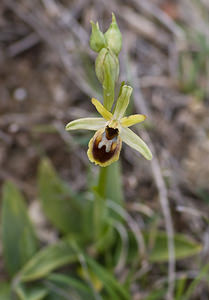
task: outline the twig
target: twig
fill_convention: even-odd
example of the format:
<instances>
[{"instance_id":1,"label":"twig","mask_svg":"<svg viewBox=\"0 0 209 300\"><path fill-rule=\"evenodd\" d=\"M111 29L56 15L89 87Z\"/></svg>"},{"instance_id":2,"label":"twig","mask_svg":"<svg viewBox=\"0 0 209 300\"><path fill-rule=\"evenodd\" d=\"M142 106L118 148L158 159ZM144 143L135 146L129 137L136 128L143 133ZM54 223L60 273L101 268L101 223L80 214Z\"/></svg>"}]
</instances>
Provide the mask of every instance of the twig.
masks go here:
<instances>
[{"instance_id":1,"label":"twig","mask_svg":"<svg viewBox=\"0 0 209 300\"><path fill-rule=\"evenodd\" d=\"M60 16L57 20L53 20L53 22L44 15L45 12L33 5L33 11L28 10L27 5L18 4L13 0L4 0L5 6L12 10L16 15L30 26L44 42L47 42L48 44L58 55L68 76L69 76L72 82L81 89L84 93L93 97L98 97L99 95L87 82L82 73L78 71L78 66L76 72L73 63L76 60L72 58L66 45L66 35L64 36L60 33L64 32L63 25L58 22L62 19L62 11L60 12ZM70 28L74 28L73 30L73 35L77 34L77 37L81 43L82 35L78 34L82 31L78 30L75 30L77 22L73 16L70 17L72 18L67 20L69 21L67 28L68 36L72 33L72 30L70 33ZM73 21L73 26L71 25ZM66 16L65 19L66 22Z\"/></svg>"},{"instance_id":2,"label":"twig","mask_svg":"<svg viewBox=\"0 0 209 300\"><path fill-rule=\"evenodd\" d=\"M40 42L40 38L34 31L27 36L11 45L8 48L8 55L11 57L13 57L29 49L34 46Z\"/></svg>"},{"instance_id":3,"label":"twig","mask_svg":"<svg viewBox=\"0 0 209 300\"><path fill-rule=\"evenodd\" d=\"M9 135L5 133L1 130L0 131L0 142L1 140L7 144L11 144L12 143L12 139Z\"/></svg>"},{"instance_id":4,"label":"twig","mask_svg":"<svg viewBox=\"0 0 209 300\"><path fill-rule=\"evenodd\" d=\"M172 77L177 78L178 74L178 70L179 50L183 48L184 48L185 40L185 33L181 27L176 24L168 14L167 14L156 5L150 1L144 0L131 0L136 6L137 8L147 15L153 17L169 31L173 34L173 39L167 45L170 58L169 61L169 67L170 73Z\"/></svg>"},{"instance_id":5,"label":"twig","mask_svg":"<svg viewBox=\"0 0 209 300\"><path fill-rule=\"evenodd\" d=\"M147 142L151 149L153 154L153 158L151 162L151 166L154 180L158 190L160 202L165 221L165 225L168 239L169 263L168 268L168 284L167 300L172 300L173 298L175 279L175 259L174 236L174 232L169 204L168 199L168 194L161 170L159 160L158 160L154 145L152 143L149 134L144 130L143 137ZM134 89L135 99L135 105L137 110L146 114L150 116L151 114L141 92L139 84L136 80L136 73L134 69L135 68L131 68L133 71L131 75L132 79L132 84Z\"/></svg>"},{"instance_id":6,"label":"twig","mask_svg":"<svg viewBox=\"0 0 209 300\"><path fill-rule=\"evenodd\" d=\"M80 146L79 148L79 152L75 150L77 150L78 146L74 140L67 132L65 129L65 128L61 122L57 121L53 122L53 124L54 128L55 127L57 131L60 135L64 142L69 146L69 150L72 151L73 151L74 155L79 158L79 162L80 161L84 164L86 164L86 157L85 152L81 152Z\"/></svg>"},{"instance_id":7,"label":"twig","mask_svg":"<svg viewBox=\"0 0 209 300\"><path fill-rule=\"evenodd\" d=\"M152 1L143 0L137 1L139 0L131 0L137 7L145 13L154 17L162 24L179 39L184 39L184 33L182 29L165 13L160 9L153 3L150 2Z\"/></svg>"},{"instance_id":8,"label":"twig","mask_svg":"<svg viewBox=\"0 0 209 300\"><path fill-rule=\"evenodd\" d=\"M152 216L153 218L154 212L149 206L148 208L148 206L141 203L137 203L136 202L132 203L127 203L126 207L128 211L139 212L151 218Z\"/></svg>"},{"instance_id":9,"label":"twig","mask_svg":"<svg viewBox=\"0 0 209 300\"><path fill-rule=\"evenodd\" d=\"M155 87L169 87L173 88L177 86L177 81L169 77L163 76L144 76L140 78L140 85L142 88Z\"/></svg>"},{"instance_id":10,"label":"twig","mask_svg":"<svg viewBox=\"0 0 209 300\"><path fill-rule=\"evenodd\" d=\"M134 31L141 36L142 36L147 39L150 40L162 48L167 48L168 45L169 35L165 32L156 27L156 25L151 21L139 14L129 7L124 5L120 5L120 9L118 9L118 6L112 1L101 0L103 1L104 6L113 11L117 12L117 16L118 15L130 26L131 26Z\"/></svg>"},{"instance_id":11,"label":"twig","mask_svg":"<svg viewBox=\"0 0 209 300\"><path fill-rule=\"evenodd\" d=\"M118 260L117 264L114 270L116 274L121 275L121 274L125 268L125 266L128 254L128 235L126 230L122 224L121 222L115 221L113 223L120 236L122 244L122 249L120 254Z\"/></svg>"},{"instance_id":12,"label":"twig","mask_svg":"<svg viewBox=\"0 0 209 300\"><path fill-rule=\"evenodd\" d=\"M185 206L178 205L176 208L177 211L180 212L184 213L197 217L202 217L206 218L206 215L202 212L196 209L196 208Z\"/></svg>"}]
</instances>

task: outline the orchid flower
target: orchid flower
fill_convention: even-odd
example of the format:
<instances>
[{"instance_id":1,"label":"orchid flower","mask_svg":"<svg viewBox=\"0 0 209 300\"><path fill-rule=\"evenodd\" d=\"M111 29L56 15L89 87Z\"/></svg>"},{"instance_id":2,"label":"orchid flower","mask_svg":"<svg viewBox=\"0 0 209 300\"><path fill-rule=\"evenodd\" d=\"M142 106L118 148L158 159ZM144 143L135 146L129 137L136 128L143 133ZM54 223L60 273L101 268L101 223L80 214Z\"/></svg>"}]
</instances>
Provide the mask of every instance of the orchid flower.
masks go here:
<instances>
[{"instance_id":1,"label":"orchid flower","mask_svg":"<svg viewBox=\"0 0 209 300\"><path fill-rule=\"evenodd\" d=\"M103 167L105 167L118 160L122 145L122 141L143 155L146 159L151 160L152 158L152 154L148 147L142 139L132 131L129 127L145 120L146 116L142 114L137 114L124 117L124 114L128 106L130 97L133 89L130 86L124 85L120 95L116 103L115 108L113 113L109 111L96 99L92 98L92 103L102 118L83 118L72 121L66 125L66 130L75 130L80 129L95 130L96 132L89 142L87 154L90 161Z\"/></svg>"}]
</instances>

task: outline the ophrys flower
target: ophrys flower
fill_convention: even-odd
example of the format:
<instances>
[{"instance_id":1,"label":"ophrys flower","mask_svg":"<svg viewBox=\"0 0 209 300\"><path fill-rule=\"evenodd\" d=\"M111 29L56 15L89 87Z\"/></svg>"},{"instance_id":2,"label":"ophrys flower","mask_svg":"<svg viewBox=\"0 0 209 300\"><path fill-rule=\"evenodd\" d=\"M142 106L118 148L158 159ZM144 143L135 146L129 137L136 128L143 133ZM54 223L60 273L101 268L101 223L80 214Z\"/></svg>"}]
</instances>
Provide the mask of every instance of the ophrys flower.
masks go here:
<instances>
[{"instance_id":1,"label":"ophrys flower","mask_svg":"<svg viewBox=\"0 0 209 300\"><path fill-rule=\"evenodd\" d=\"M75 120L67 124L66 130L74 130L79 129L96 130L95 134L90 141L88 151L87 153L90 161L103 167L107 166L119 159L122 144L122 140L124 142L134 149L141 153L146 159L151 160L152 156L151 152L143 140L131 130L128 127L146 120L146 116L141 114L131 115L127 117L123 117L127 108L132 91L131 86L124 85L122 88L121 93L117 101L113 112L108 111L99 101L92 97L92 103L103 118L83 118Z\"/></svg>"}]
</instances>

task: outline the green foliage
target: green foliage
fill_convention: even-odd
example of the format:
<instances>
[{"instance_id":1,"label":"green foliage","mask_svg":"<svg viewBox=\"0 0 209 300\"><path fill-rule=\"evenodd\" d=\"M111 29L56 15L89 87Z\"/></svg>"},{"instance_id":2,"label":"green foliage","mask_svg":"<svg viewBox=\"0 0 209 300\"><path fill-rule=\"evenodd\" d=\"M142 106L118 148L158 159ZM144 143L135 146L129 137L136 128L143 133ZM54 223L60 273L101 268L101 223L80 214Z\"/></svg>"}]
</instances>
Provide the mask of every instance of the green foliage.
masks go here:
<instances>
[{"instance_id":1,"label":"green foliage","mask_svg":"<svg viewBox=\"0 0 209 300\"><path fill-rule=\"evenodd\" d=\"M186 279L188 278L184 277L179 280L177 280L176 285L176 287L175 300L181 300L184 294L185 287L186 283Z\"/></svg>"},{"instance_id":2,"label":"green foliage","mask_svg":"<svg viewBox=\"0 0 209 300\"><path fill-rule=\"evenodd\" d=\"M47 289L44 287L38 285L34 285L29 287L27 287L24 285L19 283L19 284L16 285L15 290L15 291L18 296L20 300L40 300L45 299L45 297L48 293Z\"/></svg>"},{"instance_id":3,"label":"green foliage","mask_svg":"<svg viewBox=\"0 0 209 300\"><path fill-rule=\"evenodd\" d=\"M200 198L202 200L207 204L209 204L209 192L207 190L203 189L198 189L197 192L197 194Z\"/></svg>"},{"instance_id":4,"label":"green foliage","mask_svg":"<svg viewBox=\"0 0 209 300\"><path fill-rule=\"evenodd\" d=\"M126 300L130 299L130 296L128 291L114 278L112 274L94 260L88 257L86 257L86 261L89 268L103 284L108 293L111 298L111 299L118 300Z\"/></svg>"},{"instance_id":5,"label":"green foliage","mask_svg":"<svg viewBox=\"0 0 209 300\"><path fill-rule=\"evenodd\" d=\"M145 237L146 242L147 240L148 247L149 249L149 244L151 245L150 250L148 256L150 261L153 262L164 262L168 261L169 258L167 242L167 234L164 232L157 232L155 235L154 240L149 240L149 236L146 232ZM202 249L201 245L194 241L190 239L186 236L181 234L175 234L174 238L175 250L175 255L177 260L192 256L193 255L198 254L201 250Z\"/></svg>"},{"instance_id":6,"label":"green foliage","mask_svg":"<svg viewBox=\"0 0 209 300\"><path fill-rule=\"evenodd\" d=\"M0 299L5 300L11 300L11 288L9 283L7 282L0 282Z\"/></svg>"},{"instance_id":7,"label":"green foliage","mask_svg":"<svg viewBox=\"0 0 209 300\"><path fill-rule=\"evenodd\" d=\"M70 297L82 300L87 299L91 300L96 299L102 300L115 299L130 299L129 287L132 282L132 277L141 260L138 250L137 238L136 234L129 225L130 216L123 207L123 194L120 173L120 165L116 163L107 168L103 168L99 178L98 186L92 191L93 201L84 196L80 197L74 195L65 182L61 180L48 160L44 160L40 165L38 178L41 202L48 217L59 230L67 236L63 239L58 240L56 244L47 246L37 252L37 243L31 223L27 214L23 198L15 186L10 183L5 184L3 196L2 226L4 249L9 249L6 253L5 260L11 269L14 265L10 266L12 259L19 258L11 275L15 275L12 286L12 292L16 294L19 300L64 300ZM166 233L157 231L152 234L148 232L143 233L146 243L148 258L150 262L168 262L167 237ZM181 259L199 253L201 246L183 235L176 234L175 241L176 258ZM184 293L190 295L204 275L200 275L196 281L185 291L184 285L180 281L176 287L176 300L183 300ZM122 285L114 276L113 269L120 267L130 266L125 281L127 285ZM4 295L5 300L10 299L10 291L9 284L0 285L0 294ZM151 293L146 299L161 299L166 289L162 289ZM71 266L66 274L52 274L57 268ZM15 247L24 240L24 245L34 245L32 253L30 247L20 248ZM93 257L84 251L89 247L90 253L94 253ZM26 227L28 234L24 235ZM63 204L67 213L62 209ZM85 238L92 235L91 239ZM16 236L21 236L17 241ZM84 203L82 199L88 199ZM22 255L24 259L19 261ZM78 272L78 265L81 271ZM63 203L65 198L67 203ZM100 265L97 261L102 261Z\"/></svg>"},{"instance_id":8,"label":"green foliage","mask_svg":"<svg viewBox=\"0 0 209 300\"><path fill-rule=\"evenodd\" d=\"M21 271L19 275L19 280L23 282L36 280L44 277L57 268L76 261L77 255L70 245L68 240L62 240L57 243L53 245L47 247L38 252L24 267Z\"/></svg>"},{"instance_id":9,"label":"green foliage","mask_svg":"<svg viewBox=\"0 0 209 300\"><path fill-rule=\"evenodd\" d=\"M84 299L93 300L94 298L94 292L93 292L91 287L86 284L79 279L75 277L69 276L71 275L67 275L55 273L53 274L52 274L47 277L47 281L54 284L54 285L60 287L58 288L70 291L69 290L76 292L81 298L78 299Z\"/></svg>"},{"instance_id":10,"label":"green foliage","mask_svg":"<svg viewBox=\"0 0 209 300\"><path fill-rule=\"evenodd\" d=\"M44 212L49 219L56 228L65 234L70 234L75 237L79 237L79 233L86 230L85 216L88 212L90 204L85 198L74 195L67 184L59 178L51 164L49 160L45 159L41 162L39 167L38 178L38 183L40 194L40 198Z\"/></svg>"},{"instance_id":11,"label":"green foliage","mask_svg":"<svg viewBox=\"0 0 209 300\"><path fill-rule=\"evenodd\" d=\"M109 209L108 209L106 201L108 199L117 204L118 204L120 208L124 201L123 193L121 175L119 161L105 168L101 168L100 171L97 187L93 190L94 196L93 194L94 200L94 227L96 243L98 249L107 249L112 244L113 234L114 236L113 227L110 223L111 217L113 214L116 219L121 219L121 216Z\"/></svg>"},{"instance_id":12,"label":"green foliage","mask_svg":"<svg viewBox=\"0 0 209 300\"><path fill-rule=\"evenodd\" d=\"M165 288L163 289L158 289L153 291L148 295L150 296L148 296L143 300L159 300L164 299L164 297L166 293L166 289Z\"/></svg>"},{"instance_id":13,"label":"green foliage","mask_svg":"<svg viewBox=\"0 0 209 300\"><path fill-rule=\"evenodd\" d=\"M207 263L200 271L198 275L191 283L187 289L187 290L182 297L181 300L187 300L191 299L191 297L194 291L199 284L200 282L203 278L207 278L208 279L209 264Z\"/></svg>"},{"instance_id":14,"label":"green foliage","mask_svg":"<svg viewBox=\"0 0 209 300\"><path fill-rule=\"evenodd\" d=\"M3 254L5 265L10 276L12 276L34 255L37 250L37 240L35 236L33 228L28 216L27 211L24 200L22 196L14 184L8 182L4 184L3 191L2 218L2 232Z\"/></svg>"}]
</instances>

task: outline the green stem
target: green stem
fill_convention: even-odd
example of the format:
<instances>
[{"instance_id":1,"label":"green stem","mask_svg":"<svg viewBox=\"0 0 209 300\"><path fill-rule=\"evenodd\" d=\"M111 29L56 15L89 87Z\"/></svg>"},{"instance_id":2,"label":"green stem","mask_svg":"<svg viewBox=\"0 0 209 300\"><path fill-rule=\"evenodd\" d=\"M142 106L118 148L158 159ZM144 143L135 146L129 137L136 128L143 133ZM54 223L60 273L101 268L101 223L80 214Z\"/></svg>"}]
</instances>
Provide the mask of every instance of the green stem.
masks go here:
<instances>
[{"instance_id":1,"label":"green stem","mask_svg":"<svg viewBox=\"0 0 209 300\"><path fill-rule=\"evenodd\" d=\"M100 167L100 171L99 175L98 186L97 191L98 189L98 194L103 198L105 198L106 190L107 179L108 167Z\"/></svg>"},{"instance_id":2,"label":"green stem","mask_svg":"<svg viewBox=\"0 0 209 300\"><path fill-rule=\"evenodd\" d=\"M95 237L95 241L99 242L98 241L98 237L99 238L102 227L104 213L105 207L105 200L106 192L107 172L107 167L103 167L105 168L100 168L100 170L98 182L98 186L96 187L94 201L94 219Z\"/></svg>"}]
</instances>

